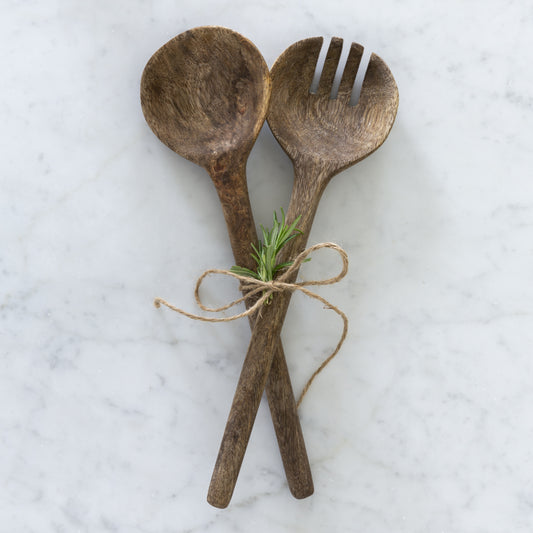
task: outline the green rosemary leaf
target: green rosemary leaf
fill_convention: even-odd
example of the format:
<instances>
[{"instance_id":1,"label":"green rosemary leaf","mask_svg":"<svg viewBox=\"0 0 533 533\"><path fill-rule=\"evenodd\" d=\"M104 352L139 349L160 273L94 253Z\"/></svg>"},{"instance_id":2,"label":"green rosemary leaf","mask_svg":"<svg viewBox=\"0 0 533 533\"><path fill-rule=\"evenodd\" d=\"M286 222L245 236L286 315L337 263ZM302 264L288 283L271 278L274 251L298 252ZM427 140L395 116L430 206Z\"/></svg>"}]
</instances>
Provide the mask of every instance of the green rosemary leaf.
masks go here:
<instances>
[{"instance_id":1,"label":"green rosemary leaf","mask_svg":"<svg viewBox=\"0 0 533 533\"><path fill-rule=\"evenodd\" d=\"M252 242L251 245L252 248L255 252L256 256L253 255L255 254L251 254L257 262L258 261L260 260L258 259L261 255L261 253L260 249L262 248L262 244L260 242L258 246L260 248L258 249Z\"/></svg>"},{"instance_id":2,"label":"green rosemary leaf","mask_svg":"<svg viewBox=\"0 0 533 533\"><path fill-rule=\"evenodd\" d=\"M245 267L236 266L232 266L230 270L232 272L238 275L255 278L256 279L260 279L257 273Z\"/></svg>"},{"instance_id":3,"label":"green rosemary leaf","mask_svg":"<svg viewBox=\"0 0 533 533\"><path fill-rule=\"evenodd\" d=\"M297 236L303 233L296 227L301 217L299 216L287 227L285 212L281 208L281 221L278 217L275 211L273 215L273 224L271 229L265 228L261 225L262 241L255 245L251 244L253 252L251 256L257 264L257 268L256 272L246 268L237 266L232 266L231 271L236 273L242 275L265 281L271 281L279 271L292 265L293 261L276 264L276 259L279 253L285 245ZM267 302L268 303L272 297L270 297Z\"/></svg>"},{"instance_id":4,"label":"green rosemary leaf","mask_svg":"<svg viewBox=\"0 0 533 533\"><path fill-rule=\"evenodd\" d=\"M284 263L278 264L274 267L274 273L276 273L280 270L290 267L293 263L293 261L289 261Z\"/></svg>"}]
</instances>

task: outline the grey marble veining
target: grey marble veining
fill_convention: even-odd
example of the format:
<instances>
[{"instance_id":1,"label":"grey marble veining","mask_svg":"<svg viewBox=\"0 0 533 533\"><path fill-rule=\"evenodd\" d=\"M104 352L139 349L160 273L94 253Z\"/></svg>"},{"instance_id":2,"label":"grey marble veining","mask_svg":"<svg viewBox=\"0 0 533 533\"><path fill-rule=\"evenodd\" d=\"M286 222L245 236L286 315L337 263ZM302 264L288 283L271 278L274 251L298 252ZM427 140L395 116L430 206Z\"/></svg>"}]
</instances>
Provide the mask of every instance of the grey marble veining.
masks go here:
<instances>
[{"instance_id":1,"label":"grey marble veining","mask_svg":"<svg viewBox=\"0 0 533 533\"><path fill-rule=\"evenodd\" d=\"M533 529L533 180L533 70L533 11L528 1L379 2L253 2L117 2L3 2L0 26L2 77L0 105L2 158L0 164L0 531L12 533L158 533L215 532L528 533ZM140 109L139 80L146 61L165 41L188 28L208 24L225 25L243 33L259 47L269 64L292 42L311 35L338 36L361 43L384 58L394 72L400 91L400 110L389 139L377 153L335 178L324 195L309 242L336 241L347 250L352 264L346 280L320 292L349 315L350 333L341 353L314 383L300 410L315 482L315 495L300 502L289 495L266 404L261 406L231 506L222 512L205 503L206 491L249 334L247 323L199 324L152 306L155 295L192 310L194 279L207 267L231 267L232 259L216 194L205 172L167 150L147 128ZM341 326L333 314L296 295L282 335L296 392L336 342ZM257 223L269 224L273 209L287 206L292 182L290 163L265 126L248 162L249 186ZM209 283L204 294L215 303L234 296L236 287ZM333 266L325 254L304 267L304 277L325 275Z\"/></svg>"}]
</instances>

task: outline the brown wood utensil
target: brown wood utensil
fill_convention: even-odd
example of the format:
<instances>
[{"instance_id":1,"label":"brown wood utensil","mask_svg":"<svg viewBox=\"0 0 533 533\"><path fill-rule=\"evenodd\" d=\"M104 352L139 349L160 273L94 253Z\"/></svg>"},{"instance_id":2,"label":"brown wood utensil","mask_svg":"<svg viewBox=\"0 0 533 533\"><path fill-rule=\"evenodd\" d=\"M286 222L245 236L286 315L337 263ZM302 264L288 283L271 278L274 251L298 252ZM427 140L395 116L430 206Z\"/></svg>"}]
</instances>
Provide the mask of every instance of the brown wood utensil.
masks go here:
<instances>
[{"instance_id":1,"label":"brown wood utensil","mask_svg":"<svg viewBox=\"0 0 533 533\"><path fill-rule=\"evenodd\" d=\"M217 190L226 222L236 264L252 269L255 265L251 255L251 243L258 242L248 194L246 176L246 162L266 116L270 92L270 78L267 65L255 46L237 32L221 27L199 27L178 35L157 51L148 62L144 70L141 83L141 104L146 121L159 139L175 152L206 169ZM275 342L275 355L266 389L273 421L290 490L296 498L305 498L313 493L313 482L291 384L280 339Z\"/></svg>"},{"instance_id":2,"label":"brown wood utensil","mask_svg":"<svg viewBox=\"0 0 533 533\"><path fill-rule=\"evenodd\" d=\"M333 38L329 47L316 94L311 94L310 89L323 39L319 37L296 42L282 54L271 69L272 93L267 120L274 135L293 163L295 175L292 194L287 215L288 224L301 214L298 225L302 233L281 251L279 262L284 262L293 258L304 249L321 195L333 176L371 154L384 142L394 122L398 105L398 89L389 68L377 55L372 55L365 75L359 100L355 106L350 105L352 89L363 51L362 45L352 43L337 95L331 99L332 85L341 53L342 39ZM234 397L211 482L208 499L216 507L226 507L230 501L272 360L272 349L279 336L290 299L290 293L277 293L270 305L263 307L261 316L255 325L251 341Z\"/></svg>"}]
</instances>

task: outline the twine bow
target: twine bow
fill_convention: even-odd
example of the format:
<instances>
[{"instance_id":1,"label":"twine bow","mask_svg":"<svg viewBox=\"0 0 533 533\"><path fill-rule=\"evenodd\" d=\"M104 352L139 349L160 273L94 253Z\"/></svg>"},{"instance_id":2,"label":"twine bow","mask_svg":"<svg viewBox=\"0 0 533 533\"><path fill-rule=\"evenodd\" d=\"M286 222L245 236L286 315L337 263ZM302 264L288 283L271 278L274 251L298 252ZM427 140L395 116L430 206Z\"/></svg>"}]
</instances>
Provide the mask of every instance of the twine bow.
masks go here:
<instances>
[{"instance_id":1,"label":"twine bow","mask_svg":"<svg viewBox=\"0 0 533 533\"><path fill-rule=\"evenodd\" d=\"M154 298L154 305L158 308L163 305L174 311L194 320L209 322L227 322L253 315L268 301L274 293L287 291L292 293L298 291L321 302L326 309L331 309L340 316L343 322L343 331L340 339L335 349L319 366L307 381L297 402L298 408L314 379L338 353L347 335L348 320L345 314L338 308L316 293L306 288L308 286L318 286L334 284L344 278L348 269L348 255L338 244L326 242L309 247L298 255L290 267L273 281L265 281L237 274L229 270L219 269L208 269L197 280L194 293L197 305L204 311L214 313L222 312L262 293L255 303L243 312L227 317L207 317L190 313L173 305L162 298ZM328 248L337 252L341 257L343 266L341 272L334 277L323 280L299 281L291 281L296 275L300 266L311 253L321 248ZM243 292L243 296L223 306L215 308L204 305L199 295L199 291L204 279L211 274L219 274L234 277L241 282L240 288Z\"/></svg>"}]
</instances>

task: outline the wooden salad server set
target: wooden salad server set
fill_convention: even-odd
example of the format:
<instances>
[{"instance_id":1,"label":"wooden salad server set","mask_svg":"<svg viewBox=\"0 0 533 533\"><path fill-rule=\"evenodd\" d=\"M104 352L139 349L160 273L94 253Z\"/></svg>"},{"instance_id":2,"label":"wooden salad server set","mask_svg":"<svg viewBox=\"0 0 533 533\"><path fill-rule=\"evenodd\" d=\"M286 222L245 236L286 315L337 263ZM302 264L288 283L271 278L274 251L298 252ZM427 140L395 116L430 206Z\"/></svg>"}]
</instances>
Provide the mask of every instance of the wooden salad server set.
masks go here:
<instances>
[{"instance_id":1,"label":"wooden salad server set","mask_svg":"<svg viewBox=\"0 0 533 533\"><path fill-rule=\"evenodd\" d=\"M362 45L352 43L337 94L330 94L342 49L342 39L331 39L317 92L311 94L310 89L323 41L321 37L306 39L290 46L276 61L270 72L262 56L252 43L232 30L215 26L196 28L179 35L160 48L147 63L141 81L141 104L146 121L159 139L175 152L206 169L216 187L222 207L236 264L252 269L251 244L258 241L247 190L246 162L266 117L274 135L294 164L294 183L287 216L288 224L301 215L298 226L302 233L291 241L281 252L279 262L289 261L305 248L321 195L332 177L374 152L385 140L394 122L398 105L398 89L388 66L375 53L371 56L357 104L350 105L352 89L363 51ZM252 337L243 365L216 462L207 498L212 506L225 508L230 502L262 395L265 388L290 491L298 499L313 494L313 482L286 362L279 336L290 299L290 293L277 293L270 305L264 306L259 316L251 320Z\"/></svg>"}]
</instances>

